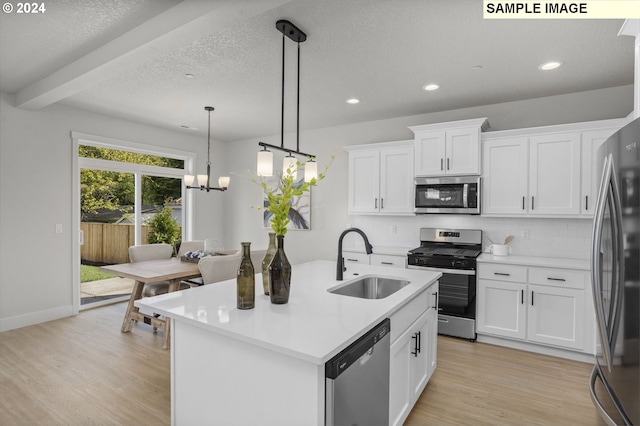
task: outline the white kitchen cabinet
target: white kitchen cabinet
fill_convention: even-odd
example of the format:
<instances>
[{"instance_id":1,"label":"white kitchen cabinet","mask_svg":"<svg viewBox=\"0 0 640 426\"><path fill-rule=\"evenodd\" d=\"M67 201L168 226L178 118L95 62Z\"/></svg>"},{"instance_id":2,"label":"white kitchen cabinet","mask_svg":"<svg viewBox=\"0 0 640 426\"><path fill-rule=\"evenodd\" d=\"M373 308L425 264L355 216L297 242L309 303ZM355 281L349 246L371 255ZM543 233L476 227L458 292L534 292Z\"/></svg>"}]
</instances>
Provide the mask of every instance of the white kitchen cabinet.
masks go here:
<instances>
[{"instance_id":1,"label":"white kitchen cabinet","mask_svg":"<svg viewBox=\"0 0 640 426\"><path fill-rule=\"evenodd\" d=\"M482 214L500 216L561 217L592 217L601 173L596 162L595 153L604 140L624 124L624 119L595 122L543 127L534 129L521 129L486 133L482 135Z\"/></svg>"},{"instance_id":2,"label":"white kitchen cabinet","mask_svg":"<svg viewBox=\"0 0 640 426\"><path fill-rule=\"evenodd\" d=\"M526 290L526 284L488 280L479 280L477 287L477 332L490 334L519 339L526 339L526 307L524 297Z\"/></svg>"},{"instance_id":3,"label":"white kitchen cabinet","mask_svg":"<svg viewBox=\"0 0 640 426\"><path fill-rule=\"evenodd\" d=\"M580 132L567 133L533 136L529 138L529 194L528 205L530 215L576 215L580 213Z\"/></svg>"},{"instance_id":4,"label":"white kitchen cabinet","mask_svg":"<svg viewBox=\"0 0 640 426\"><path fill-rule=\"evenodd\" d=\"M562 288L528 284L528 321L527 336L529 341L566 347L583 351L584 345L584 321L585 317L584 310L584 291L567 288Z\"/></svg>"},{"instance_id":5,"label":"white kitchen cabinet","mask_svg":"<svg viewBox=\"0 0 640 426\"><path fill-rule=\"evenodd\" d=\"M502 140L488 140L483 143L482 203L482 214L490 214L519 215L526 213L525 201L528 193L528 138L521 137Z\"/></svg>"},{"instance_id":6,"label":"white kitchen cabinet","mask_svg":"<svg viewBox=\"0 0 640 426\"><path fill-rule=\"evenodd\" d=\"M370 255L370 264L373 265L386 266L390 266L402 268L406 268L407 259L407 255L400 255L380 254L374 253Z\"/></svg>"},{"instance_id":7,"label":"white kitchen cabinet","mask_svg":"<svg viewBox=\"0 0 640 426\"><path fill-rule=\"evenodd\" d=\"M483 143L483 214L518 216L522 215L555 217L569 215L579 215L580 208L580 134L575 132L570 133L523 136L496 139L488 138Z\"/></svg>"},{"instance_id":8,"label":"white kitchen cabinet","mask_svg":"<svg viewBox=\"0 0 640 426\"><path fill-rule=\"evenodd\" d=\"M350 264L357 264L370 265L370 255L363 252L349 251L343 251L343 257L345 265Z\"/></svg>"},{"instance_id":9,"label":"white kitchen cabinet","mask_svg":"<svg viewBox=\"0 0 640 426\"><path fill-rule=\"evenodd\" d=\"M413 214L414 205L413 194L413 141L401 141L395 142L345 147L349 152L348 205L348 214Z\"/></svg>"},{"instance_id":10,"label":"white kitchen cabinet","mask_svg":"<svg viewBox=\"0 0 640 426\"><path fill-rule=\"evenodd\" d=\"M585 312L589 306L585 292L585 284L587 276L585 271L487 263L482 262L478 267L477 314L477 333L501 337L585 352L593 354L593 349L584 337L594 330L593 318Z\"/></svg>"},{"instance_id":11,"label":"white kitchen cabinet","mask_svg":"<svg viewBox=\"0 0 640 426\"><path fill-rule=\"evenodd\" d=\"M583 132L581 141L582 145L581 172L581 197L580 202L582 215L593 217L596 198L599 188L602 171L602 165L597 163L596 153L598 149L604 142L607 138L624 125L624 121L620 120L616 120L615 126L604 129L593 130Z\"/></svg>"},{"instance_id":12,"label":"white kitchen cabinet","mask_svg":"<svg viewBox=\"0 0 640 426\"><path fill-rule=\"evenodd\" d=\"M393 337L394 324L400 336L391 342L390 361L390 412L389 425L402 425L417 400L426 386L436 366L437 355L437 310L436 306L438 286L436 282L417 298L391 317L392 337ZM406 328L406 322L408 318L414 318L413 323ZM416 313L420 314L416 320Z\"/></svg>"},{"instance_id":13,"label":"white kitchen cabinet","mask_svg":"<svg viewBox=\"0 0 640 426\"><path fill-rule=\"evenodd\" d=\"M488 122L486 118L409 127L415 133L415 176L471 175L480 175L480 133L488 127Z\"/></svg>"}]
</instances>

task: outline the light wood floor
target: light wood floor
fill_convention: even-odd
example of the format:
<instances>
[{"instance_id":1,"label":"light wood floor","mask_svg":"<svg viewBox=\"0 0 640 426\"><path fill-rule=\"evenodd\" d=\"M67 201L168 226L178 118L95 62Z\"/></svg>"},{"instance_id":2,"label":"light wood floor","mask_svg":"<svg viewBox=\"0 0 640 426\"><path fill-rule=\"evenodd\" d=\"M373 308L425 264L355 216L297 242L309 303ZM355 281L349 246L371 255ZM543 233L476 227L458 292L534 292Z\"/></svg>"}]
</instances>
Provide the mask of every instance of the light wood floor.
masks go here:
<instances>
[{"instance_id":1,"label":"light wood floor","mask_svg":"<svg viewBox=\"0 0 640 426\"><path fill-rule=\"evenodd\" d=\"M123 334L119 331L126 304L121 303L81 312L78 316L0 333L0 425L170 425L170 352L162 349L162 333L154 334L148 325L137 324L131 333ZM589 365L478 343L439 336L438 366L430 382L407 421L406 425L602 425L588 395Z\"/></svg>"}]
</instances>

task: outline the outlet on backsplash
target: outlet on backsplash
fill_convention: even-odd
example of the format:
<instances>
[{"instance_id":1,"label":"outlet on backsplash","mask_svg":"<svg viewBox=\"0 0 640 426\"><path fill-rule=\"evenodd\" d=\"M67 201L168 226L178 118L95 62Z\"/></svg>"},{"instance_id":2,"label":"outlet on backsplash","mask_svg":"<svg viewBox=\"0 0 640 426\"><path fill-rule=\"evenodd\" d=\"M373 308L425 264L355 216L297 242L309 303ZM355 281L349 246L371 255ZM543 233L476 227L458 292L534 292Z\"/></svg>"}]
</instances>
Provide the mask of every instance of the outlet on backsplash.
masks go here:
<instances>
[{"instance_id":1,"label":"outlet on backsplash","mask_svg":"<svg viewBox=\"0 0 640 426\"><path fill-rule=\"evenodd\" d=\"M529 238L529 230L521 230L521 239L526 240L530 239Z\"/></svg>"}]
</instances>

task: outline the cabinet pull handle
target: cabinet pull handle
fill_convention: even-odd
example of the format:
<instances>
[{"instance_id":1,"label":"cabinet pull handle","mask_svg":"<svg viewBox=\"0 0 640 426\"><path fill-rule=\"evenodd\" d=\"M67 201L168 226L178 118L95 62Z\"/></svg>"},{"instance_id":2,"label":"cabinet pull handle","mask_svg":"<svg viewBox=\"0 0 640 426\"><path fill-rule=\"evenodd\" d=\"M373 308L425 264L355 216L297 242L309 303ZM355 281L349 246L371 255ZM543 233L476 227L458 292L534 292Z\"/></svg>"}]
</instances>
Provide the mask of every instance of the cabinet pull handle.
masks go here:
<instances>
[{"instance_id":1,"label":"cabinet pull handle","mask_svg":"<svg viewBox=\"0 0 640 426\"><path fill-rule=\"evenodd\" d=\"M386 265L391 265L395 264L393 262L381 261L381 264Z\"/></svg>"},{"instance_id":2,"label":"cabinet pull handle","mask_svg":"<svg viewBox=\"0 0 640 426\"><path fill-rule=\"evenodd\" d=\"M447 170L450 170L450 160L451 159L447 158Z\"/></svg>"},{"instance_id":3,"label":"cabinet pull handle","mask_svg":"<svg viewBox=\"0 0 640 426\"><path fill-rule=\"evenodd\" d=\"M442 157L441 159L441 171L445 170L444 169L443 163L444 165L443 161L444 161Z\"/></svg>"},{"instance_id":4,"label":"cabinet pull handle","mask_svg":"<svg viewBox=\"0 0 640 426\"><path fill-rule=\"evenodd\" d=\"M421 331L420 331L416 334L418 334L418 346L417 350L419 354L421 351Z\"/></svg>"},{"instance_id":5,"label":"cabinet pull handle","mask_svg":"<svg viewBox=\"0 0 640 426\"><path fill-rule=\"evenodd\" d=\"M381 200L381 209L385 208L384 207L384 200L383 198L379 199Z\"/></svg>"},{"instance_id":6,"label":"cabinet pull handle","mask_svg":"<svg viewBox=\"0 0 640 426\"><path fill-rule=\"evenodd\" d=\"M416 357L417 357L419 352L419 345L418 341L419 337L419 333L417 331L412 337L413 340L414 338L414 351L413 351L410 353Z\"/></svg>"},{"instance_id":7,"label":"cabinet pull handle","mask_svg":"<svg viewBox=\"0 0 640 426\"><path fill-rule=\"evenodd\" d=\"M534 293L532 290L531 295L531 304L533 307L534 303Z\"/></svg>"},{"instance_id":8,"label":"cabinet pull handle","mask_svg":"<svg viewBox=\"0 0 640 426\"><path fill-rule=\"evenodd\" d=\"M374 203L374 208L377 209L378 207L378 200L376 197Z\"/></svg>"},{"instance_id":9,"label":"cabinet pull handle","mask_svg":"<svg viewBox=\"0 0 640 426\"><path fill-rule=\"evenodd\" d=\"M510 276L510 274L508 273L494 272L494 275L503 276Z\"/></svg>"},{"instance_id":10,"label":"cabinet pull handle","mask_svg":"<svg viewBox=\"0 0 640 426\"><path fill-rule=\"evenodd\" d=\"M547 277L547 280L558 281L566 282L565 281L567 280L563 278L561 278Z\"/></svg>"},{"instance_id":11,"label":"cabinet pull handle","mask_svg":"<svg viewBox=\"0 0 640 426\"><path fill-rule=\"evenodd\" d=\"M435 306L432 307L437 310L438 308L438 292L436 292L431 294L435 296Z\"/></svg>"},{"instance_id":12,"label":"cabinet pull handle","mask_svg":"<svg viewBox=\"0 0 640 426\"><path fill-rule=\"evenodd\" d=\"M521 304L524 304L524 290L525 289L521 290Z\"/></svg>"},{"instance_id":13,"label":"cabinet pull handle","mask_svg":"<svg viewBox=\"0 0 640 426\"><path fill-rule=\"evenodd\" d=\"M358 259L347 258L346 260L349 261L354 262L358 262Z\"/></svg>"},{"instance_id":14,"label":"cabinet pull handle","mask_svg":"<svg viewBox=\"0 0 640 426\"><path fill-rule=\"evenodd\" d=\"M585 196L585 210L589 211L588 210L588 196L589 195Z\"/></svg>"},{"instance_id":15,"label":"cabinet pull handle","mask_svg":"<svg viewBox=\"0 0 640 426\"><path fill-rule=\"evenodd\" d=\"M523 196L522 199L522 210L525 210L525 196Z\"/></svg>"},{"instance_id":16,"label":"cabinet pull handle","mask_svg":"<svg viewBox=\"0 0 640 426\"><path fill-rule=\"evenodd\" d=\"M534 201L534 196L531 197L532 202L531 203L532 205L531 210L534 210L535 207L533 206L535 206Z\"/></svg>"}]
</instances>

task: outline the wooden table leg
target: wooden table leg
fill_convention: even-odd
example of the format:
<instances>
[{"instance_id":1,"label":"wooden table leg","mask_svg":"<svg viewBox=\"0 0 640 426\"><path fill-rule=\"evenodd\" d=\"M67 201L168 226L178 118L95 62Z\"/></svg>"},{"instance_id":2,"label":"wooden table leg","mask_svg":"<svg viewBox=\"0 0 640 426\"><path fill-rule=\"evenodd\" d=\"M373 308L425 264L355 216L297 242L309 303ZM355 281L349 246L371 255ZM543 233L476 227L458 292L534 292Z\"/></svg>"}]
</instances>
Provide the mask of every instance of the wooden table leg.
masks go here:
<instances>
[{"instance_id":1,"label":"wooden table leg","mask_svg":"<svg viewBox=\"0 0 640 426\"><path fill-rule=\"evenodd\" d=\"M132 328L134 320L133 321L132 314L134 312L138 312L139 308L134 305L135 300L141 299L144 283L137 281L135 281L134 287L129 300L127 308L122 325L121 330L122 333L130 332Z\"/></svg>"},{"instance_id":2,"label":"wooden table leg","mask_svg":"<svg viewBox=\"0 0 640 426\"><path fill-rule=\"evenodd\" d=\"M169 317L165 317L165 326L163 340L163 349L169 349L170 343L170 328L171 321ZM169 281L169 285L168 292L173 292L179 290L181 279L173 279Z\"/></svg>"}]
</instances>

